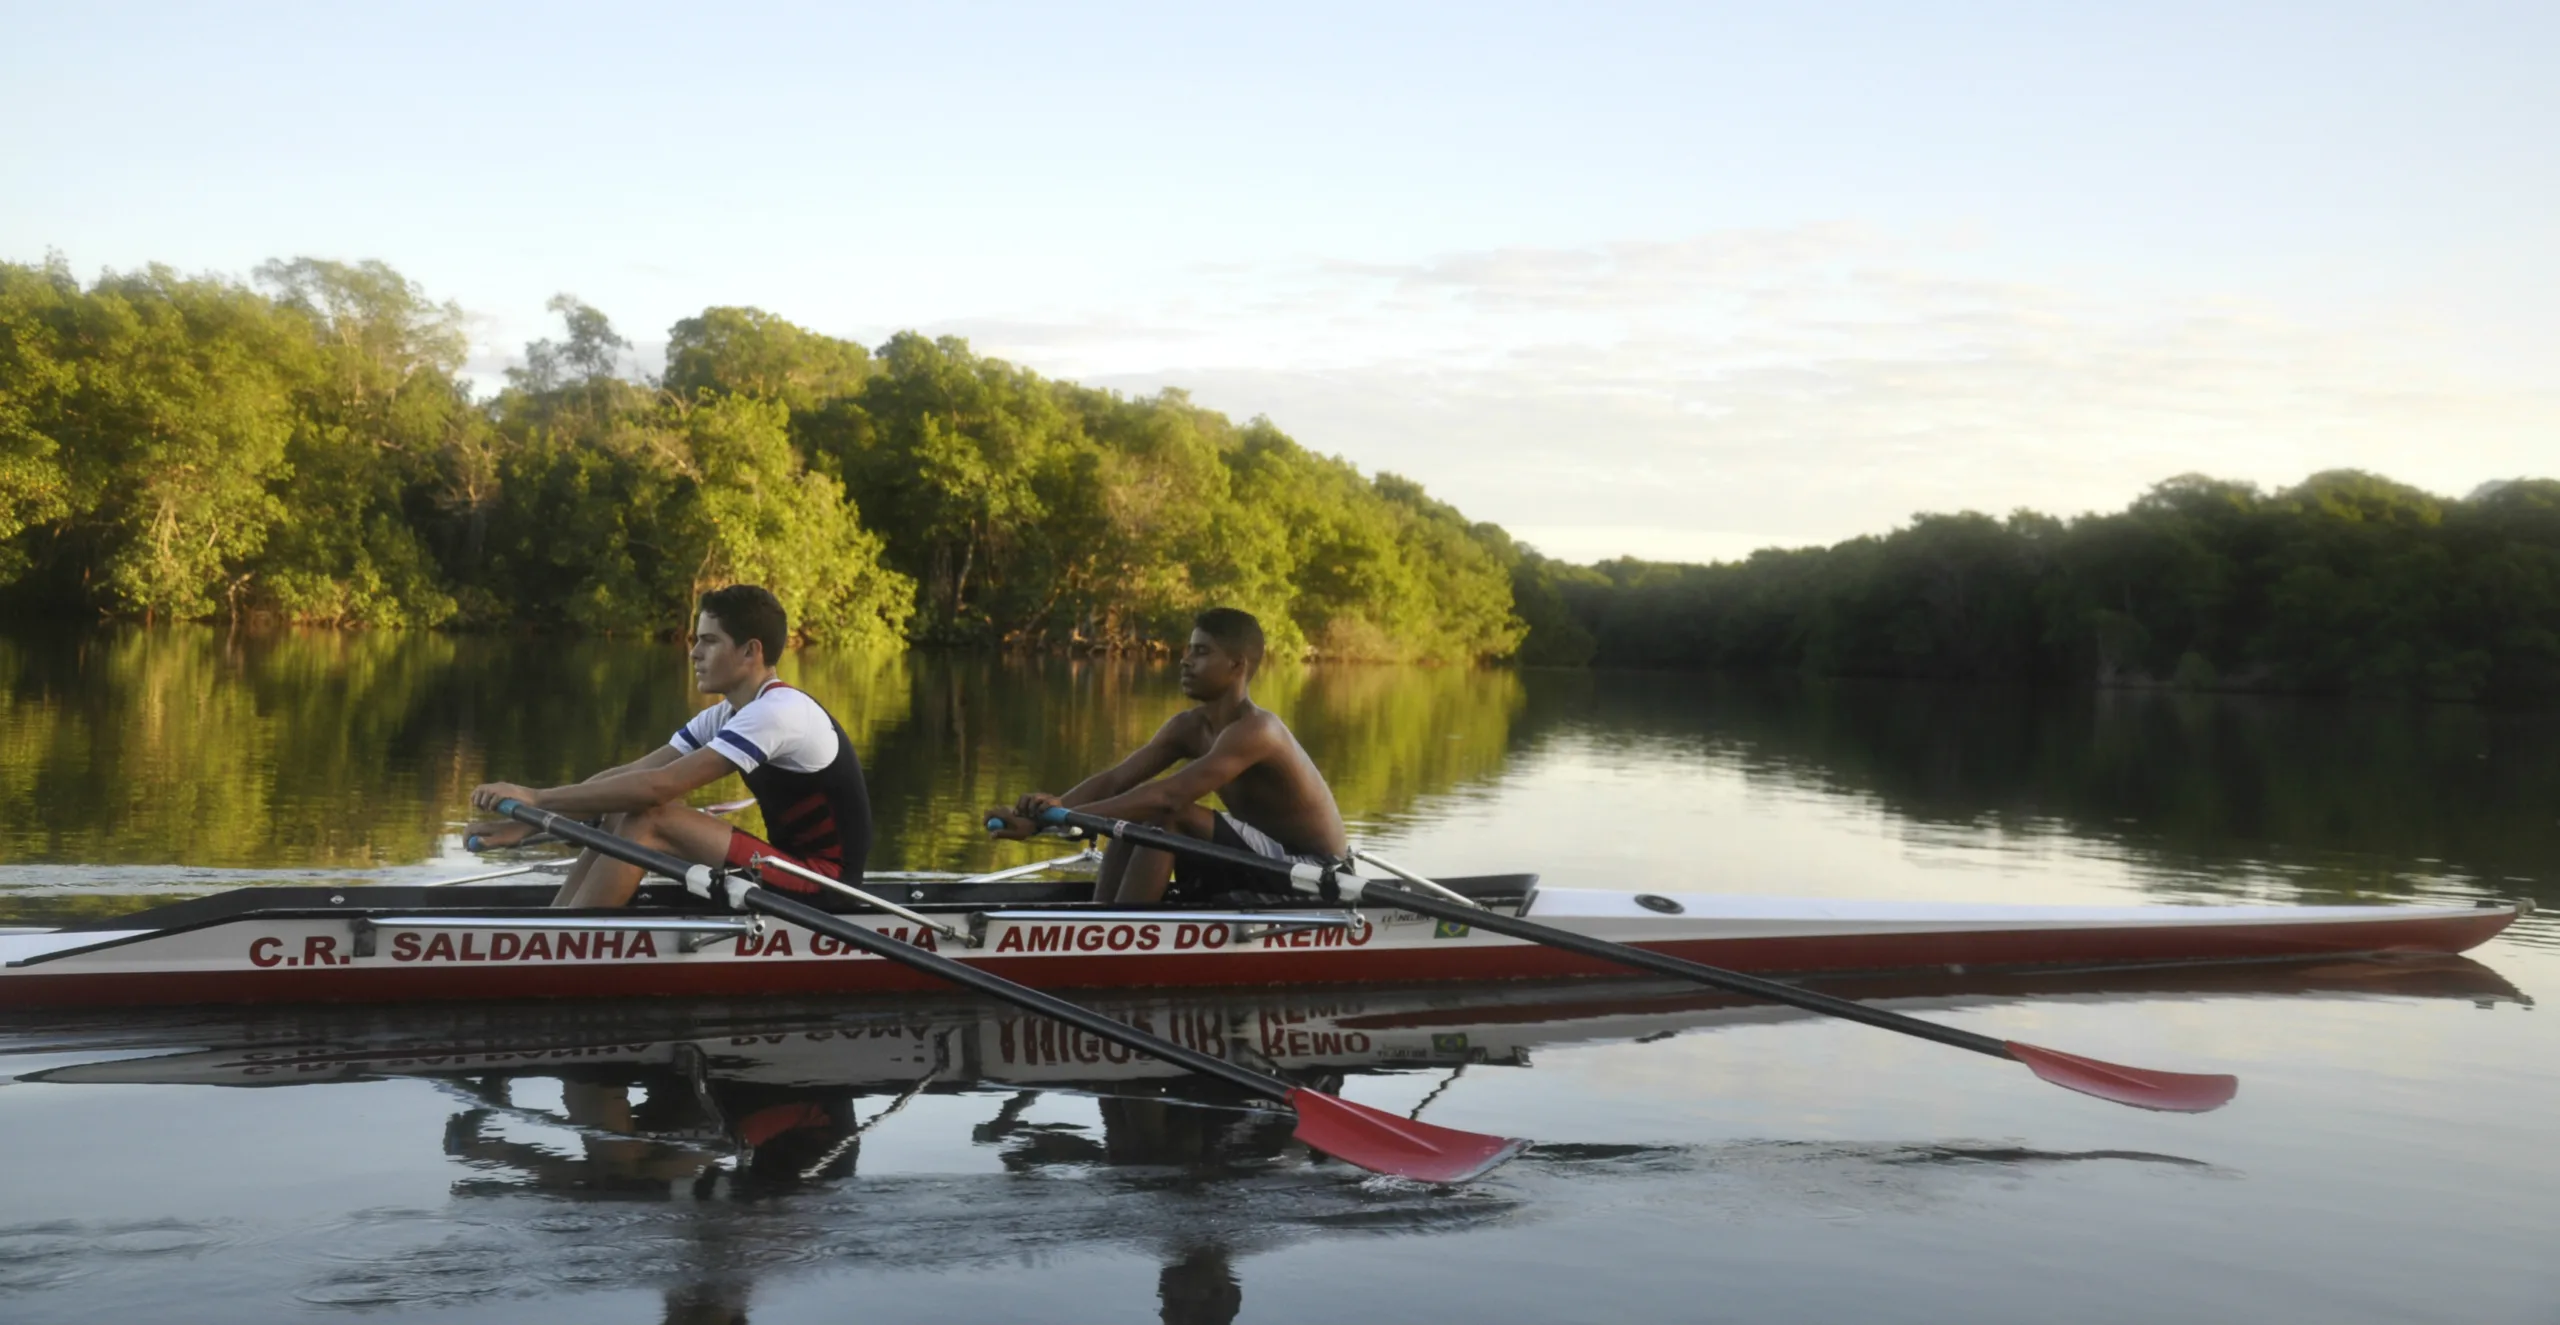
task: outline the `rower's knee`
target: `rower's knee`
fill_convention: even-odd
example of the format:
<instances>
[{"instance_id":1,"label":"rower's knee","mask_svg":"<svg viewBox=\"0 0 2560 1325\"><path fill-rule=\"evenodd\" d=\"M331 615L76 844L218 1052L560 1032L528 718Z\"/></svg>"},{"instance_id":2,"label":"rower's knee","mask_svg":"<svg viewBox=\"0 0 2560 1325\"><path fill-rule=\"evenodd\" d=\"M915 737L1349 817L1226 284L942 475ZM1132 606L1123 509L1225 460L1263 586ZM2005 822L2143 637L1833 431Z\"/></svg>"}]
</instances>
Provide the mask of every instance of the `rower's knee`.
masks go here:
<instances>
[{"instance_id":1,"label":"rower's knee","mask_svg":"<svg viewBox=\"0 0 2560 1325\"><path fill-rule=\"evenodd\" d=\"M672 838L667 827L675 814L687 812L688 808L681 803L672 801L658 804L641 811L631 812L618 816L623 821L616 831L626 838L662 849L668 846Z\"/></svg>"}]
</instances>

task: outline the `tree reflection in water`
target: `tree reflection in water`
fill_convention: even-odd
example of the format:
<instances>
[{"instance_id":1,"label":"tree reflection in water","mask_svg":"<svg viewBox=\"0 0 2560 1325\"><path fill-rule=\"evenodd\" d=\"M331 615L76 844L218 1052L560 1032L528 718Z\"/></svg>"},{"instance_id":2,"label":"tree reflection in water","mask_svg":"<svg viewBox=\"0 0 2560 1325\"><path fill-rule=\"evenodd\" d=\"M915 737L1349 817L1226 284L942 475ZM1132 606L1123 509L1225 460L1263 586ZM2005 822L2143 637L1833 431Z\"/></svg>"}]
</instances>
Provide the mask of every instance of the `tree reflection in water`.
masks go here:
<instances>
[{"instance_id":1,"label":"tree reflection in water","mask_svg":"<svg viewBox=\"0 0 2560 1325\"><path fill-rule=\"evenodd\" d=\"M1803 797L1808 827L1831 828L1841 807L1880 806L1901 830L1972 844L2046 835L2126 864L2131 882L2175 892L2276 890L2278 896L2405 896L2460 881L2560 904L2560 821L2546 810L2560 790L2560 711L2161 693L1539 670L1290 665L1257 681L1257 696L1289 720L1363 837L1446 823L1454 798L1501 801L1545 772L1594 761L1664 780L1705 776ZM676 650L649 642L186 628L0 631L0 923L34 923L135 909L135 891L177 887L177 866L448 875L467 788L498 770L541 783L572 778L651 748L698 706ZM870 778L879 830L872 868L998 868L1048 849L987 841L978 812L1027 788L1060 788L1131 749L1183 703L1168 669L1127 660L1057 660L946 653L872 654L810 648L786 654L782 675L825 699L853 738ZM1552 869L1552 824L1513 800L1491 834L1510 848L1501 868ZM23 887L10 871L77 870L81 888Z\"/></svg>"}]
</instances>

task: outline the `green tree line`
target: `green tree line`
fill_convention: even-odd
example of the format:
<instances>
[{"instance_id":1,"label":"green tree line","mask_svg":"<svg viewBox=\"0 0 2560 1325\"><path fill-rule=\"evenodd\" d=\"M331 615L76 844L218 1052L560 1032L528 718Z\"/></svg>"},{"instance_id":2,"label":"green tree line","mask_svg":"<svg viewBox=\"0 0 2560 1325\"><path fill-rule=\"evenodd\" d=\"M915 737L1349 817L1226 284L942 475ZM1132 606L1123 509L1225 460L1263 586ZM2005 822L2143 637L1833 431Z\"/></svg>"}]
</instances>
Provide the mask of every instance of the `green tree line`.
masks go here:
<instances>
[{"instance_id":1,"label":"green tree line","mask_svg":"<svg viewBox=\"0 0 2560 1325\"><path fill-rule=\"evenodd\" d=\"M2033 513L1926 515L1889 534L1707 566L1618 561L1578 568L1527 556L1515 572L1521 613L1532 626L1524 656L1552 661L1848 676L2146 685L2479 699L2546 699L2560 695L2560 481L2498 483L2457 502L2359 471L2332 471L2280 492L2194 476L2163 482L2123 511L2064 520Z\"/></svg>"},{"instance_id":2,"label":"green tree line","mask_svg":"<svg viewBox=\"0 0 2560 1325\"><path fill-rule=\"evenodd\" d=\"M2497 699L2560 695L2560 483L2519 480L2455 502L2355 471L2321 474L2281 493L2193 476L2165 482L2121 512L2083 517L1926 515L1889 534L1707 566L1618 561L1583 568L1546 559L1400 479L1306 450L1262 418L1239 424L1173 390L1137 398L1045 378L949 339L901 333L876 349L809 331L758 309L716 306L675 324L660 372L632 376L628 343L602 312L562 295L560 338L538 341L486 400L468 387L461 313L380 263L270 262L249 283L149 269L79 284L60 262L0 266L0 604L14 615L247 616L328 625L658 633L680 629L699 590L740 578L773 586L811 640L1122 652L1178 642L1199 606L1232 602L1262 616L1281 651L1333 658L1589 664L1868 676L2357 692Z\"/></svg>"},{"instance_id":3,"label":"green tree line","mask_svg":"<svg viewBox=\"0 0 2560 1325\"><path fill-rule=\"evenodd\" d=\"M1308 451L1261 418L1240 425L1173 390L1142 399L1050 380L947 339L900 333L874 352L750 308L714 307L674 325L662 373L625 377L628 342L600 311L562 295L560 339L536 342L488 400L468 389L461 313L380 263L273 262L246 283L155 268L80 285L58 259L41 266L0 264L0 600L17 612L189 619L243 615L323 625L485 628L565 625L599 633L679 630L698 591L738 579L772 586L808 639L857 645L919 641L1119 652L1180 640L1199 607L1228 602L1261 614L1281 650L1341 658L1467 660L1509 655L1525 633L1511 609L1512 542L1399 478Z\"/></svg>"}]
</instances>

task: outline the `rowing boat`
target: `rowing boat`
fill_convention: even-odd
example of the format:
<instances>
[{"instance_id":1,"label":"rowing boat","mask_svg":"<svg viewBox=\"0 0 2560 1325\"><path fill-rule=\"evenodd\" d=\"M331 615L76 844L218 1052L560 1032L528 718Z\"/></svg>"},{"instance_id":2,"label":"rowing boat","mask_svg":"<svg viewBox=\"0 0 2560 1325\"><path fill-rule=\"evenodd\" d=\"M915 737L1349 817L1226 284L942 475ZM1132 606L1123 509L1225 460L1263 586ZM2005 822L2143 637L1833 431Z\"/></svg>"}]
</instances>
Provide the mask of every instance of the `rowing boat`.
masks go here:
<instances>
[{"instance_id":1,"label":"rowing boat","mask_svg":"<svg viewBox=\"0 0 2560 1325\"><path fill-rule=\"evenodd\" d=\"M709 997L894 992L940 987L932 978L792 923L727 910L672 883L645 885L631 908L608 911L549 910L550 884L484 883L450 887L265 887L241 889L62 928L0 932L0 1009L122 1005L659 996ZM1837 900L1541 887L1533 874L1438 880L1491 913L1529 917L1549 928L1730 969L1785 974L2267 961L2371 953L2459 953L2489 940L2531 907L2529 901L2425 906L2045 906ZM833 895L823 905L847 921L1035 988L1095 989L1512 980L1625 974L1611 962L1389 907L1290 903L1209 910L1095 905L1088 882L914 880L875 885L904 911L894 915Z\"/></svg>"}]
</instances>

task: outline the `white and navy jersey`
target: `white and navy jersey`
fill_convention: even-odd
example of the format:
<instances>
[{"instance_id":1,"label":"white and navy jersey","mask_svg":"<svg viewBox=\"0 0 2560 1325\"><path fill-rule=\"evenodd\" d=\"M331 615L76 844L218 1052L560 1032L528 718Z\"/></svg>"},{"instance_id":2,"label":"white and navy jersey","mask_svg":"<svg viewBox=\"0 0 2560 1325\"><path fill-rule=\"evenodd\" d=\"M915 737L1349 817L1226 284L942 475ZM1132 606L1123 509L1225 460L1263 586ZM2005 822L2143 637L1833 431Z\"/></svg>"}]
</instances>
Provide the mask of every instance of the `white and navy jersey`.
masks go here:
<instances>
[{"instance_id":1,"label":"white and navy jersey","mask_svg":"<svg viewBox=\"0 0 2560 1325\"><path fill-rule=\"evenodd\" d=\"M733 706L725 700L701 712L674 734L669 744L681 753L710 748L737 767L762 811L771 845L823 873L859 880L872 835L871 813L860 763L842 729L814 699L777 679L767 682L746 706Z\"/></svg>"},{"instance_id":2,"label":"white and navy jersey","mask_svg":"<svg viewBox=\"0 0 2560 1325\"><path fill-rule=\"evenodd\" d=\"M733 706L725 699L697 714L671 737L669 744L683 754L707 747L715 750L747 774L768 763L786 771L810 773L825 769L837 756L841 734L827 712L805 693L778 680L768 681L745 707Z\"/></svg>"}]
</instances>

